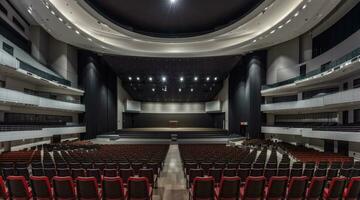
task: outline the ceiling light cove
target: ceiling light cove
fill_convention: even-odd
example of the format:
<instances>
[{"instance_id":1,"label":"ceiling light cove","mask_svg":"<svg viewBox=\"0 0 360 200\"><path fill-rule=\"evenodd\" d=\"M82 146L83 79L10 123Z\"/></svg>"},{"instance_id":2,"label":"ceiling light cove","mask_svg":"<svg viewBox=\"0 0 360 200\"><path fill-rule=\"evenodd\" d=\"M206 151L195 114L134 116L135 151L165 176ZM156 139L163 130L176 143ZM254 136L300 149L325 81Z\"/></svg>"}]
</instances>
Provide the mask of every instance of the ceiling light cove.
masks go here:
<instances>
[{"instance_id":1,"label":"ceiling light cove","mask_svg":"<svg viewBox=\"0 0 360 200\"><path fill-rule=\"evenodd\" d=\"M67 1L51 0L42 0L38 1L18 1L27 8L32 7L31 14L38 23L51 30L50 34L57 39L81 48L89 49L97 52L120 55L155 57L202 57L240 54L277 44L293 38L311 29L317 24L341 2L341 0L319 0L315 1L293 0L289 1L277 0L229 0L225 6L222 1L214 0L199 0L195 1L175 0L156 0L152 1L144 0L135 1L127 0L122 5L115 0L71 0ZM316 17L318 13L323 13L321 18Z\"/></svg>"}]
</instances>

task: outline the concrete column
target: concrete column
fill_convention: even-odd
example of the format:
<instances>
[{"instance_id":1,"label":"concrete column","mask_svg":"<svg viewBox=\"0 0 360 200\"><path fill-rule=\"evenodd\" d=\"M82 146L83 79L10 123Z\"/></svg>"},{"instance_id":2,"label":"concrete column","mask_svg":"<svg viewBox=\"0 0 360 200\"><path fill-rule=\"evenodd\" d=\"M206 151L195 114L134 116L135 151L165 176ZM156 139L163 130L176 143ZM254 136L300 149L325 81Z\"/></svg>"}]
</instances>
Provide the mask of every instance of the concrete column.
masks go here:
<instances>
[{"instance_id":1,"label":"concrete column","mask_svg":"<svg viewBox=\"0 0 360 200\"><path fill-rule=\"evenodd\" d=\"M354 123L354 110L349 110L348 113L348 120L349 124Z\"/></svg>"},{"instance_id":2,"label":"concrete column","mask_svg":"<svg viewBox=\"0 0 360 200\"><path fill-rule=\"evenodd\" d=\"M303 100L303 94L304 93L300 92L297 94L298 98L297 99L298 101Z\"/></svg>"},{"instance_id":3,"label":"concrete column","mask_svg":"<svg viewBox=\"0 0 360 200\"><path fill-rule=\"evenodd\" d=\"M342 125L343 123L343 112L341 111L337 113L338 119L338 124Z\"/></svg>"},{"instance_id":4,"label":"concrete column","mask_svg":"<svg viewBox=\"0 0 360 200\"><path fill-rule=\"evenodd\" d=\"M338 153L338 141L334 141L334 153Z\"/></svg>"},{"instance_id":5,"label":"concrete column","mask_svg":"<svg viewBox=\"0 0 360 200\"><path fill-rule=\"evenodd\" d=\"M4 152L10 152L11 150L11 141L7 141L9 142L3 142L4 148Z\"/></svg>"},{"instance_id":6,"label":"concrete column","mask_svg":"<svg viewBox=\"0 0 360 200\"><path fill-rule=\"evenodd\" d=\"M38 60L41 63L45 65L47 65L47 60L49 51L48 46L49 40L49 36L47 32L40 26L31 26L30 29L31 48L31 52L32 56Z\"/></svg>"}]
</instances>

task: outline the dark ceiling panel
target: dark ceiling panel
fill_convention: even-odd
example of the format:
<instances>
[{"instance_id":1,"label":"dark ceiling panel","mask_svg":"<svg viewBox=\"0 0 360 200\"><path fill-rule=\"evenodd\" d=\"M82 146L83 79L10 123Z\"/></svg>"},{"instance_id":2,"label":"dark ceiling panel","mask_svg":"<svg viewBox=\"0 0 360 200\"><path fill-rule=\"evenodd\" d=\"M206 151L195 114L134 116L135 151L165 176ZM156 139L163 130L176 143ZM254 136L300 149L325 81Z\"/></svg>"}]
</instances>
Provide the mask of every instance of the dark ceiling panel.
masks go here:
<instances>
[{"instance_id":1,"label":"dark ceiling panel","mask_svg":"<svg viewBox=\"0 0 360 200\"><path fill-rule=\"evenodd\" d=\"M118 25L129 30L143 34L158 37L189 37L209 33L229 25L237 21L262 3L265 0L176 0L86 0L92 7L104 16Z\"/></svg>"},{"instance_id":2,"label":"dark ceiling panel","mask_svg":"<svg viewBox=\"0 0 360 200\"><path fill-rule=\"evenodd\" d=\"M232 68L241 60L241 56L228 56L220 57L198 58L158 58L136 57L114 56L104 56L105 60L118 75L122 81L125 89L133 99L140 101L182 102L201 102L213 100L221 89L223 85L223 80L225 80ZM162 77L166 77L166 81L162 81ZM183 76L183 82L179 79ZM148 80L151 76L152 80ZM198 79L194 80L196 76Z\"/></svg>"}]
</instances>

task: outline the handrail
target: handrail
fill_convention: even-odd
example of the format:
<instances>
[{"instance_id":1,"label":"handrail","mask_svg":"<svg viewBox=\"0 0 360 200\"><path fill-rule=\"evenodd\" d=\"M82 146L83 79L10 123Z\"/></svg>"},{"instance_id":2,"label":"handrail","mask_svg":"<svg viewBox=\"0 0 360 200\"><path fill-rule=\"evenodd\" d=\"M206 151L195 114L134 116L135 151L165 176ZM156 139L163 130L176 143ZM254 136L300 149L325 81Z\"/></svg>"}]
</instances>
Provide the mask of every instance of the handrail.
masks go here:
<instances>
[{"instance_id":1,"label":"handrail","mask_svg":"<svg viewBox=\"0 0 360 200\"><path fill-rule=\"evenodd\" d=\"M263 89L268 89L277 87L289 84L294 83L297 81L305 79L322 73L329 70L337 67L343 64L353 60L353 59L360 58L360 47L356 49L334 61L332 61L321 66L321 68L308 72L307 74L303 76L299 76L282 81L272 84L263 85L262 88Z\"/></svg>"}]
</instances>

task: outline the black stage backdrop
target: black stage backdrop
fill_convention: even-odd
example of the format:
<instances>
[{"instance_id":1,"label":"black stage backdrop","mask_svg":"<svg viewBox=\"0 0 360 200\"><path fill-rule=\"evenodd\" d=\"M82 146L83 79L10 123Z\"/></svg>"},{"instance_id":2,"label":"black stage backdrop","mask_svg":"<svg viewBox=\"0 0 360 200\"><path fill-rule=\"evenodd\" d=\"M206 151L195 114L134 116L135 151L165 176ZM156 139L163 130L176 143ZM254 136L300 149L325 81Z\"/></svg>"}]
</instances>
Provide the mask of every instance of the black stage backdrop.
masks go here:
<instances>
[{"instance_id":1,"label":"black stage backdrop","mask_svg":"<svg viewBox=\"0 0 360 200\"><path fill-rule=\"evenodd\" d=\"M123 113L123 128L138 128L161 127L169 127L169 121L174 120L178 121L177 127L191 127L212 128L218 128L222 129L225 117L225 113L197 113L175 114L153 113Z\"/></svg>"}]
</instances>

